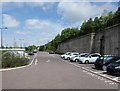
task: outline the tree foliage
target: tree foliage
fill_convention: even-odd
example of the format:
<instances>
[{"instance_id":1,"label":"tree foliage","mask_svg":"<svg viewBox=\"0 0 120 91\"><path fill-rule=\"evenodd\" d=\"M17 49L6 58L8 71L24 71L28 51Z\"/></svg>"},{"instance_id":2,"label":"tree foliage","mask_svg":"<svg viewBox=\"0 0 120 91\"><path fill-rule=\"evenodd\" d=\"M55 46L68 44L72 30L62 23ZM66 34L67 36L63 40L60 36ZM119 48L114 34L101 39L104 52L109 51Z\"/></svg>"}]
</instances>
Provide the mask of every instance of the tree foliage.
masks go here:
<instances>
[{"instance_id":1,"label":"tree foliage","mask_svg":"<svg viewBox=\"0 0 120 91\"><path fill-rule=\"evenodd\" d=\"M25 48L26 53L27 52L31 52L36 49L37 49L37 46L33 45L31 45Z\"/></svg>"}]
</instances>

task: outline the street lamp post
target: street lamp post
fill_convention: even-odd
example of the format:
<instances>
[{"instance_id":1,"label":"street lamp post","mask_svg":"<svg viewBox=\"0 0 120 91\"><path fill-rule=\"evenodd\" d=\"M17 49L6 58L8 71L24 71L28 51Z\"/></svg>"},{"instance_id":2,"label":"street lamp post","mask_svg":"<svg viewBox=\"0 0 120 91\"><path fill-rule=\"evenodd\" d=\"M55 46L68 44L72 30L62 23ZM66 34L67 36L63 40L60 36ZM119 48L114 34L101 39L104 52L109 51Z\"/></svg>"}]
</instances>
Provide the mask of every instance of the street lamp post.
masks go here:
<instances>
[{"instance_id":1,"label":"street lamp post","mask_svg":"<svg viewBox=\"0 0 120 91\"><path fill-rule=\"evenodd\" d=\"M22 49L22 41L25 39L19 39L20 41L20 46Z\"/></svg>"},{"instance_id":2,"label":"street lamp post","mask_svg":"<svg viewBox=\"0 0 120 91\"><path fill-rule=\"evenodd\" d=\"M2 27L4 28L0 28L1 32L1 48L3 48L3 41L2 30L5 29L9 29L6 27Z\"/></svg>"}]
</instances>

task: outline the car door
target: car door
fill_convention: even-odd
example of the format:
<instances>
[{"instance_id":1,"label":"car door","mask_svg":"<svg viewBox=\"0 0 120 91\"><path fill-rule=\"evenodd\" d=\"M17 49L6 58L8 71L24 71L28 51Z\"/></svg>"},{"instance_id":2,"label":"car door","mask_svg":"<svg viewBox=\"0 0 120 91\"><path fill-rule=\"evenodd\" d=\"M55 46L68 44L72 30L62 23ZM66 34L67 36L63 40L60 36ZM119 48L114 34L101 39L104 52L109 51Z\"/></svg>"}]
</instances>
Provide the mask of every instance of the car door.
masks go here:
<instances>
[{"instance_id":1,"label":"car door","mask_svg":"<svg viewBox=\"0 0 120 91\"><path fill-rule=\"evenodd\" d=\"M96 61L99 56L100 55L95 54L91 54L90 62L92 62L92 63Z\"/></svg>"},{"instance_id":2,"label":"car door","mask_svg":"<svg viewBox=\"0 0 120 91\"><path fill-rule=\"evenodd\" d=\"M81 54L83 55L80 55L80 61L82 61L84 63L87 58L88 60L89 56L85 54Z\"/></svg>"}]
</instances>

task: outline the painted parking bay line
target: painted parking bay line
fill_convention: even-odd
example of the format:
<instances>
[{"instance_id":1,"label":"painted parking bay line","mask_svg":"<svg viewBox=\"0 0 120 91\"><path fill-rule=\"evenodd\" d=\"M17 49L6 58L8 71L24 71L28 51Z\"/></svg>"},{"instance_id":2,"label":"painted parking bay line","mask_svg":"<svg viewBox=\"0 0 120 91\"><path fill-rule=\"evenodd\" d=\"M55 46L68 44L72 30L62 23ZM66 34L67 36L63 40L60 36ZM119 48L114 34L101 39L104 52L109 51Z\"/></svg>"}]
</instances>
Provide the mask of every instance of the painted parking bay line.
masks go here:
<instances>
[{"instance_id":1,"label":"painted parking bay line","mask_svg":"<svg viewBox=\"0 0 120 91\"><path fill-rule=\"evenodd\" d=\"M84 70L88 72L92 73L101 77L103 77L116 83L120 83L119 81L113 79L108 76L97 73L94 72L94 71L87 69L89 68L79 66L79 65L72 63L71 63L67 61L65 61L65 62L75 66Z\"/></svg>"},{"instance_id":2,"label":"painted parking bay line","mask_svg":"<svg viewBox=\"0 0 120 91\"><path fill-rule=\"evenodd\" d=\"M117 81L113 79L107 75L105 74L100 74L105 72L104 71L100 72L96 72L92 70L88 69L91 67L81 67L80 65L69 62L65 60L61 60L63 61L74 66L82 69L84 73L85 72L89 72L95 75L92 76L99 76L107 80L109 80L115 83L116 83L120 84L120 81L119 80ZM102 78L102 80L103 80L103 79Z\"/></svg>"}]
</instances>

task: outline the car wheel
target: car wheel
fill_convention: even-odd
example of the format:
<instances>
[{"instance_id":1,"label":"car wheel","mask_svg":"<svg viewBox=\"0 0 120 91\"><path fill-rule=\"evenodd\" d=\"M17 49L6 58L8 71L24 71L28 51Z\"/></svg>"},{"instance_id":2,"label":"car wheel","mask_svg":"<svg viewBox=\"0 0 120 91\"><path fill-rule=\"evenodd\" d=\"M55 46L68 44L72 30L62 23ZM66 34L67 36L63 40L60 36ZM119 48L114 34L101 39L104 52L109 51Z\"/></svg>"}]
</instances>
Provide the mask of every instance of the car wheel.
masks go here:
<instances>
[{"instance_id":1,"label":"car wheel","mask_svg":"<svg viewBox=\"0 0 120 91\"><path fill-rule=\"evenodd\" d=\"M107 70L107 66L105 65L104 64L102 68L105 72Z\"/></svg>"},{"instance_id":2,"label":"car wheel","mask_svg":"<svg viewBox=\"0 0 120 91\"><path fill-rule=\"evenodd\" d=\"M75 62L79 62L79 60L77 59L75 59Z\"/></svg>"},{"instance_id":3,"label":"car wheel","mask_svg":"<svg viewBox=\"0 0 120 91\"><path fill-rule=\"evenodd\" d=\"M67 59L68 60L70 60L69 56Z\"/></svg>"},{"instance_id":4,"label":"car wheel","mask_svg":"<svg viewBox=\"0 0 120 91\"><path fill-rule=\"evenodd\" d=\"M86 59L85 64L89 64L89 61L87 60Z\"/></svg>"}]
</instances>

